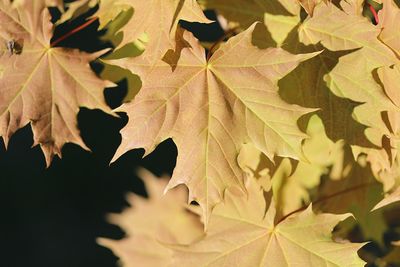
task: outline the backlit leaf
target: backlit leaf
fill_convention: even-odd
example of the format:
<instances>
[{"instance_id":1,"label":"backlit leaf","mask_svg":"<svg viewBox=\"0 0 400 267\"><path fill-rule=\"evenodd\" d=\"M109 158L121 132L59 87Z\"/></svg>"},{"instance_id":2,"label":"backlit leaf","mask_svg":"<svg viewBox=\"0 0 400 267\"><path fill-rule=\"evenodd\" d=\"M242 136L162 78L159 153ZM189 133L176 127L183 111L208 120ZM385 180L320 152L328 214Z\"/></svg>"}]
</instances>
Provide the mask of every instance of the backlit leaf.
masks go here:
<instances>
[{"instance_id":1,"label":"backlit leaf","mask_svg":"<svg viewBox=\"0 0 400 267\"><path fill-rule=\"evenodd\" d=\"M276 224L274 223L275 213L273 202L267 210L266 202L263 193L254 180L248 179L247 184L248 196L233 189L228 189L225 193L225 202L216 206L210 219L208 231L203 239L188 246L170 246L174 251L174 261L172 266L364 266L364 262L357 256L357 250L363 245L354 243L337 243L332 240L331 231L335 225L349 216L348 214L341 215L325 214L315 214L310 207L304 211L295 214Z\"/></svg>"},{"instance_id":2,"label":"backlit leaf","mask_svg":"<svg viewBox=\"0 0 400 267\"><path fill-rule=\"evenodd\" d=\"M143 83L142 89L132 103L124 105L120 110L127 112L130 119L127 126L122 130L122 143L114 156L114 160L130 149L143 147L149 154L160 142L172 137L178 148L177 164L169 188L184 183L189 187L189 199L197 201L203 208L206 219L214 205L222 199L223 190L232 185L243 185L242 172L237 163L237 158L241 145L247 141L251 142L271 159L276 155L302 159L301 142L307 136L297 128L297 119L311 110L294 105L290 105L281 100L278 94L277 81L295 68L299 63L317 54L293 55L281 49L274 48L263 50L254 47L251 43L254 24L251 28L231 39L212 55L208 62L205 57L205 52L191 34L181 32L179 51L169 51L157 65L137 63L135 59L119 60L114 62L129 69L140 76Z\"/></svg>"}]
</instances>

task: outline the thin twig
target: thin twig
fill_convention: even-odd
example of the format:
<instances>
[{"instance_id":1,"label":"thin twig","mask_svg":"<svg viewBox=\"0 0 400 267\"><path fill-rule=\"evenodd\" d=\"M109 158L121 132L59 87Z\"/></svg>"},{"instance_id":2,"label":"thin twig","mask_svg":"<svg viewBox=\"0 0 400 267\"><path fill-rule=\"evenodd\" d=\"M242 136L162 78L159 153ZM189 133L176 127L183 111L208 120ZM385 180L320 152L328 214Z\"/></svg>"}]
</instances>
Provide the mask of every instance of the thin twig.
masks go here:
<instances>
[{"instance_id":1,"label":"thin twig","mask_svg":"<svg viewBox=\"0 0 400 267\"><path fill-rule=\"evenodd\" d=\"M368 182L370 183L366 183L355 186L335 193L321 198L311 203L314 205L315 205L328 200L335 197L354 191L362 188L367 187L377 182ZM310 205L306 205L302 207L289 213L281 218L277 223L278 224L285 220L287 218L294 214L302 211L306 209Z\"/></svg>"},{"instance_id":2,"label":"thin twig","mask_svg":"<svg viewBox=\"0 0 400 267\"><path fill-rule=\"evenodd\" d=\"M55 46L69 37L74 34L84 29L90 25L98 19L97 17L94 17L83 24L72 30L59 38L50 44L51 47L55 47Z\"/></svg>"},{"instance_id":3,"label":"thin twig","mask_svg":"<svg viewBox=\"0 0 400 267\"><path fill-rule=\"evenodd\" d=\"M374 17L375 23L378 24L379 24L379 17L376 11L372 5L371 4L367 4L369 5L369 8L372 13Z\"/></svg>"}]
</instances>

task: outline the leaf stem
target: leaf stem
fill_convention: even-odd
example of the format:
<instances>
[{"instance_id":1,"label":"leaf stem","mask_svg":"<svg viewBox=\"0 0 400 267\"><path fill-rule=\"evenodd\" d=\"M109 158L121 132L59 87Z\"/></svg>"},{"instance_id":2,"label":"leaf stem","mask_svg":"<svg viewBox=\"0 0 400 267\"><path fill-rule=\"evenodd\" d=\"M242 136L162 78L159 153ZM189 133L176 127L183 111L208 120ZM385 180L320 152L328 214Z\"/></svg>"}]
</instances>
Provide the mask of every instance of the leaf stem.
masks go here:
<instances>
[{"instance_id":1,"label":"leaf stem","mask_svg":"<svg viewBox=\"0 0 400 267\"><path fill-rule=\"evenodd\" d=\"M333 194L322 197L311 203L314 205L319 204L330 199L347 193L363 188L367 187L377 182L369 182L345 189L346 190L339 191ZM277 225L292 215L301 211L306 210L309 205L304 205L298 209L291 212L282 217L276 224Z\"/></svg>"},{"instance_id":2,"label":"leaf stem","mask_svg":"<svg viewBox=\"0 0 400 267\"><path fill-rule=\"evenodd\" d=\"M379 17L376 11L372 5L371 4L367 4L369 5L369 8L372 13L374 17L375 23L378 24L379 24Z\"/></svg>"},{"instance_id":3,"label":"leaf stem","mask_svg":"<svg viewBox=\"0 0 400 267\"><path fill-rule=\"evenodd\" d=\"M74 34L84 29L93 23L99 18L95 17L82 24L76 28L75 28L59 38L52 42L51 42L50 46L53 47L54 47L59 44L59 43L63 41Z\"/></svg>"}]
</instances>

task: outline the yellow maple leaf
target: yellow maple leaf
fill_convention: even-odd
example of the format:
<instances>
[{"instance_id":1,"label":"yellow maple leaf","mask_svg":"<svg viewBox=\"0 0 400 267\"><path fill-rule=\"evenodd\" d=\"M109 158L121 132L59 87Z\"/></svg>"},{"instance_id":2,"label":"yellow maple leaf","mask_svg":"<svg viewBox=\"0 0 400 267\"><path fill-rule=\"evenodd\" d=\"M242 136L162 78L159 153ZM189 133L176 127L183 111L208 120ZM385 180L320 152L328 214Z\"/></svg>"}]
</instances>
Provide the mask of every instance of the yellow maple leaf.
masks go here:
<instances>
[{"instance_id":1,"label":"yellow maple leaf","mask_svg":"<svg viewBox=\"0 0 400 267\"><path fill-rule=\"evenodd\" d=\"M274 48L261 50L251 44L252 34L255 24L251 28L231 39L217 50L210 59L206 60L204 50L193 36L187 32L181 32L178 50L167 53L164 58L155 65L139 63L134 58L119 60L114 62L138 74L143 82L142 88L132 103L125 104L118 110L127 112L130 118L128 124L122 131L122 142L115 155L114 160L131 149L144 147L147 155L160 143L168 138L172 137L178 148L177 165L168 188L184 183L189 187L190 199L198 202L204 210L206 221L213 206L222 199L224 189L232 185L243 185L242 178L243 174L236 160L241 145L249 140L259 149L272 159L274 155L296 158L302 158L301 141L307 136L298 129L297 122L299 117L312 110L293 105L289 105L280 99L277 90L277 81L291 71L301 62L314 56L319 53L293 55L281 49Z\"/></svg>"},{"instance_id":2,"label":"yellow maple leaf","mask_svg":"<svg viewBox=\"0 0 400 267\"><path fill-rule=\"evenodd\" d=\"M210 218L209 227L205 237L201 240L186 246L170 245L174 252L174 260L172 266L239 266L243 267L270 266L364 266L364 262L357 256L357 250L363 245L355 243L337 243L332 240L331 231L335 225L349 216L348 214L341 215L325 214L314 214L311 207L302 212L294 214L277 224L274 223L275 217L275 209L272 201L268 210L262 189L258 186L254 179L247 179L247 195L233 188L226 190L225 195L225 201L216 206Z\"/></svg>"}]
</instances>

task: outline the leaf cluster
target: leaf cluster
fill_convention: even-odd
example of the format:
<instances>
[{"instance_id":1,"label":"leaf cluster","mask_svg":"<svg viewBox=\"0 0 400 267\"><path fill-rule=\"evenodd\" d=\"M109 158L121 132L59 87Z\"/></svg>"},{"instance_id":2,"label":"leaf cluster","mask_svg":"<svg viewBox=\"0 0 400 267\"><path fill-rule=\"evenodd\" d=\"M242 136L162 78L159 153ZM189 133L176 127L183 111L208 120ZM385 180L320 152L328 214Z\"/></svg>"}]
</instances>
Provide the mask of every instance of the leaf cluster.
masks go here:
<instances>
[{"instance_id":1,"label":"leaf cluster","mask_svg":"<svg viewBox=\"0 0 400 267\"><path fill-rule=\"evenodd\" d=\"M140 173L150 194L147 200L131 194L127 201L133 206L120 214L110 216L111 222L120 226L127 232L127 238L118 241L101 238L99 243L113 250L125 266L365 266L395 266L399 263L399 240L400 160L400 9L399 2L392 0L373 1L353 0L228 0L80 0L66 3L60 0L0 0L0 135L6 145L16 131L28 124L32 127L35 145L40 145L49 166L54 156L62 156L62 146L69 141L89 150L80 137L76 117L80 107L99 109L113 116L123 111L130 119L121 132L122 141L112 160L116 161L129 150L143 148L147 156L162 142L171 138L178 148L177 162L172 177L157 178L143 169ZM97 21L104 40L110 43L112 48L91 53L62 46L62 42L78 31ZM214 43L200 42L183 24L218 24L226 34ZM111 87L122 80L127 80L128 92L122 104L114 110L107 105L103 92L104 88ZM90 11L91 16L86 22L63 36L54 39L56 29L75 20ZM90 64L94 61L102 66L102 73L94 73ZM210 20L204 14L205 9L216 13L217 22ZM60 17L52 20L49 9L56 9Z\"/></svg>"}]
</instances>

